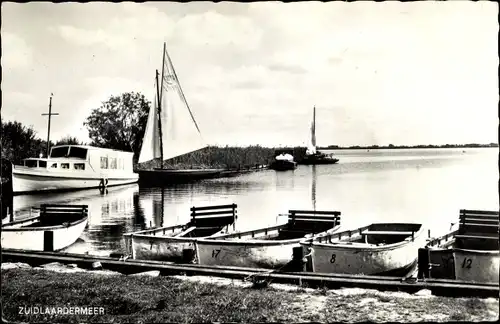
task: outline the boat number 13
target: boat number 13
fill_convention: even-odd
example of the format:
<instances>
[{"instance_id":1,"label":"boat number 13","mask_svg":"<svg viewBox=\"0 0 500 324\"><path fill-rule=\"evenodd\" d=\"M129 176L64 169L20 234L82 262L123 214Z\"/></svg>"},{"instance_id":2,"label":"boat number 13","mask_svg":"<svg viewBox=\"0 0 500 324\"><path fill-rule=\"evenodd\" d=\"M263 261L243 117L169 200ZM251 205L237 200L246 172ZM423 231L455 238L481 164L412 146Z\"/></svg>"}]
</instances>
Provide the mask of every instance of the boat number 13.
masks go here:
<instances>
[{"instance_id":1,"label":"boat number 13","mask_svg":"<svg viewBox=\"0 0 500 324\"><path fill-rule=\"evenodd\" d=\"M462 268L466 268L469 269L471 268L472 260L473 259L468 258L464 258L464 260L462 264Z\"/></svg>"},{"instance_id":2,"label":"boat number 13","mask_svg":"<svg viewBox=\"0 0 500 324\"><path fill-rule=\"evenodd\" d=\"M335 263L336 259L336 255L334 254L332 254L330 261L330 263Z\"/></svg>"}]
</instances>

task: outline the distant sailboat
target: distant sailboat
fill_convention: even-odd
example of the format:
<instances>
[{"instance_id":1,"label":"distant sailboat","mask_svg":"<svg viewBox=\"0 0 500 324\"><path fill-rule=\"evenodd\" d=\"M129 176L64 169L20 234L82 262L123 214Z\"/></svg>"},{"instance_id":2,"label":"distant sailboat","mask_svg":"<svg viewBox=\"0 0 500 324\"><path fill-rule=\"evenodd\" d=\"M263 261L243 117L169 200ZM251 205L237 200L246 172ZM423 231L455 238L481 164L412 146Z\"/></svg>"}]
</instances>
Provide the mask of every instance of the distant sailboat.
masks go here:
<instances>
[{"instance_id":1,"label":"distant sailboat","mask_svg":"<svg viewBox=\"0 0 500 324\"><path fill-rule=\"evenodd\" d=\"M314 165L319 164L333 164L338 163L339 159L333 157L333 156L317 151L316 144L316 110L314 105L313 110L313 119L311 125L311 136L310 141L307 148L306 153L302 161L299 162L302 164Z\"/></svg>"},{"instance_id":2,"label":"distant sailboat","mask_svg":"<svg viewBox=\"0 0 500 324\"><path fill-rule=\"evenodd\" d=\"M218 169L188 169L176 170L163 168L163 161L201 149L207 146L202 137L197 123L185 97L164 42L163 59L163 64L160 81L158 69L156 72L156 95L150 110L138 162L142 163L158 158L161 162L161 167L150 170L138 170L140 182L157 183L183 182L192 179L209 177L218 175L222 170Z\"/></svg>"}]
</instances>

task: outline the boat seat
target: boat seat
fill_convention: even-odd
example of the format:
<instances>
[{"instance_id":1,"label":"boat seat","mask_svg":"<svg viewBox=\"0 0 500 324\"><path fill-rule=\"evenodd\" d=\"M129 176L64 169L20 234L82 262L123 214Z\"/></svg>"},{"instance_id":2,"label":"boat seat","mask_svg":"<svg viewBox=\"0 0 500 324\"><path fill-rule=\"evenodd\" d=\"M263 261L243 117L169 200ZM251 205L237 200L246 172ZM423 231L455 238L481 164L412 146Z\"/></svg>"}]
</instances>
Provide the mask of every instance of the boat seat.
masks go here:
<instances>
[{"instance_id":1,"label":"boat seat","mask_svg":"<svg viewBox=\"0 0 500 324\"><path fill-rule=\"evenodd\" d=\"M196 228L194 225L193 227L189 227L189 228L177 234L173 235L173 237L178 237L183 236L196 229Z\"/></svg>"},{"instance_id":2,"label":"boat seat","mask_svg":"<svg viewBox=\"0 0 500 324\"><path fill-rule=\"evenodd\" d=\"M360 234L365 235L396 235L409 236L414 235L415 232L409 231L376 231L366 230L368 231L364 231Z\"/></svg>"},{"instance_id":3,"label":"boat seat","mask_svg":"<svg viewBox=\"0 0 500 324\"><path fill-rule=\"evenodd\" d=\"M474 239L480 239L497 240L498 242L499 238L497 235L496 237L492 236L476 235L470 235L458 234L454 236L457 238Z\"/></svg>"}]
</instances>

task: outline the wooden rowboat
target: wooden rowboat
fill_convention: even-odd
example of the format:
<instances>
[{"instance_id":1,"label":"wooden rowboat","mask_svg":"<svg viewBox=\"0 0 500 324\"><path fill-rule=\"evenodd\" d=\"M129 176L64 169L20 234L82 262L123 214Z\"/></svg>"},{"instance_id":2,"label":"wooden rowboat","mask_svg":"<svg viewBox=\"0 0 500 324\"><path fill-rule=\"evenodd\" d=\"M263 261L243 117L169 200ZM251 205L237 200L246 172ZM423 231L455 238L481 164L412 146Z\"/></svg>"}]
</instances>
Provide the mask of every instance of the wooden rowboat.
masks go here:
<instances>
[{"instance_id":1,"label":"wooden rowboat","mask_svg":"<svg viewBox=\"0 0 500 324\"><path fill-rule=\"evenodd\" d=\"M293 261L294 248L300 247L300 241L307 235L311 236L318 233L329 233L338 230L340 226L340 211L308 211L290 210L288 216L288 222L285 224L248 231L214 236L203 239L196 240L196 255L199 264L265 268L275 269L285 267Z\"/></svg>"},{"instance_id":2,"label":"wooden rowboat","mask_svg":"<svg viewBox=\"0 0 500 324\"><path fill-rule=\"evenodd\" d=\"M128 253L133 259L184 262L192 262L194 257L194 239L209 236L219 233L227 233L232 225L234 230L237 204L230 204L228 205L222 205L202 207L191 207L191 219L188 223L179 225L149 229L124 234L125 245Z\"/></svg>"},{"instance_id":3,"label":"wooden rowboat","mask_svg":"<svg viewBox=\"0 0 500 324\"><path fill-rule=\"evenodd\" d=\"M354 230L344 231L327 235L320 235L312 239L303 240L301 244L306 252L310 270L314 272L368 275L404 275L416 265L418 253L418 248L425 244L422 225L410 223L376 223L363 227Z\"/></svg>"},{"instance_id":4,"label":"wooden rowboat","mask_svg":"<svg viewBox=\"0 0 500 324\"><path fill-rule=\"evenodd\" d=\"M451 279L481 283L499 283L499 265L500 261L499 246L499 211L469 210L460 210L458 229L453 230L447 234L429 241L424 248L419 249L419 278Z\"/></svg>"},{"instance_id":5,"label":"wooden rowboat","mask_svg":"<svg viewBox=\"0 0 500 324\"><path fill-rule=\"evenodd\" d=\"M32 251L55 251L63 249L74 243L80 236L86 227L88 220L88 205L46 205L41 205L38 216L26 219L3 224L1 228L1 244L2 248L17 249Z\"/></svg>"}]
</instances>

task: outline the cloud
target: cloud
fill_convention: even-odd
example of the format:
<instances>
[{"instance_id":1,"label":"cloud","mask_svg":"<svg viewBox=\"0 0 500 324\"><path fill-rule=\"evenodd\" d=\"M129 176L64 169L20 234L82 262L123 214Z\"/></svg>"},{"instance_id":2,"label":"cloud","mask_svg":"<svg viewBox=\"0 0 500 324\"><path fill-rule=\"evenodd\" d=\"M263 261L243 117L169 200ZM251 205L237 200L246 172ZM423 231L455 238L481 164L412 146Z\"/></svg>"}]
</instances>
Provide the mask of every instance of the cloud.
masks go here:
<instances>
[{"instance_id":1,"label":"cloud","mask_svg":"<svg viewBox=\"0 0 500 324\"><path fill-rule=\"evenodd\" d=\"M23 38L15 34L7 32L2 32L1 38L2 48L2 52L1 61L3 69L8 69L25 68L30 66L32 62L32 50L27 44Z\"/></svg>"}]
</instances>

